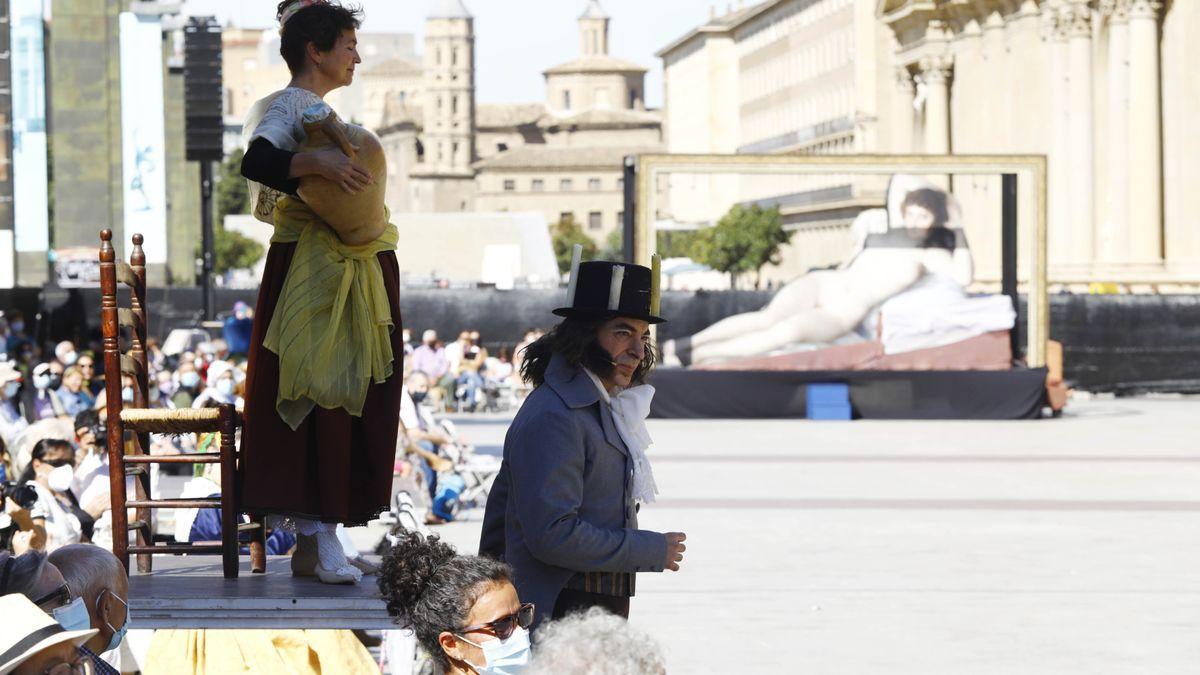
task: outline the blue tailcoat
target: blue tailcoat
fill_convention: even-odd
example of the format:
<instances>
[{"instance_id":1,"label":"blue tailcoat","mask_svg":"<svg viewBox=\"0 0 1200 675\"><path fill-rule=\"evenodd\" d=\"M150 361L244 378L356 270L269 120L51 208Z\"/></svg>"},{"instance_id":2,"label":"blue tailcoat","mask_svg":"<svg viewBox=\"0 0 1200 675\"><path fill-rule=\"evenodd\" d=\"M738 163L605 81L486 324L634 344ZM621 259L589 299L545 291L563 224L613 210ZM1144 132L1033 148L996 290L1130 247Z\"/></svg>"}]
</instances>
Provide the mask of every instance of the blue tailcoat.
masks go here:
<instances>
[{"instance_id":1,"label":"blue tailcoat","mask_svg":"<svg viewBox=\"0 0 1200 675\"><path fill-rule=\"evenodd\" d=\"M564 585L575 572L662 572L666 556L666 537L661 533L639 530L632 493L632 461L594 384L584 371L556 354L547 369L544 383L529 395L506 434L502 466L488 497L479 553L501 558L513 567L520 601L536 604L536 620L548 618Z\"/></svg>"}]
</instances>

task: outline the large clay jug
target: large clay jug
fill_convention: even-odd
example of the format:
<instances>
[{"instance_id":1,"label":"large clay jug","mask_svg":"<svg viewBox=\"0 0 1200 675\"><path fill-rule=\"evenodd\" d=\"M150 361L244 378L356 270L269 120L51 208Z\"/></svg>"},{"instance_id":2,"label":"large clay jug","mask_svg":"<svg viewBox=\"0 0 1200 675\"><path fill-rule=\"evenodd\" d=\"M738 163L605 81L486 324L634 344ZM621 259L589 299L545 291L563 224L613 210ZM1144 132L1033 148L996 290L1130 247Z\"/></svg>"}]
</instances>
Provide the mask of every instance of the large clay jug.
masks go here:
<instances>
[{"instance_id":1,"label":"large clay jug","mask_svg":"<svg viewBox=\"0 0 1200 675\"><path fill-rule=\"evenodd\" d=\"M324 104L316 104L304 112L304 127L308 138L300 150L311 151L336 147L371 174L375 180L359 193L349 194L339 185L319 175L301 177L298 193L305 203L335 231L343 243L350 245L362 245L370 243L382 235L388 225L384 203L387 174L384 152L378 137L367 129L341 121L333 110Z\"/></svg>"}]
</instances>

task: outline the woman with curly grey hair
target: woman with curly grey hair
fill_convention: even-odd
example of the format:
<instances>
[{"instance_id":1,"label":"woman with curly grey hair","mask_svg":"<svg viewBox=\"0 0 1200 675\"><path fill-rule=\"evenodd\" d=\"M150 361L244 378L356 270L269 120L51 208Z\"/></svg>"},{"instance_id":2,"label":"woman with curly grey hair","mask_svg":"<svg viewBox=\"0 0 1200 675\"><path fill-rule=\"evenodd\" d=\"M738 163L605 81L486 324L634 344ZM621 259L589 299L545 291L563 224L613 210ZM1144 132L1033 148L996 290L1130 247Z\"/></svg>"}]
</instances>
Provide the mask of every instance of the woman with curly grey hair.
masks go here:
<instances>
[{"instance_id":1,"label":"woman with curly grey hair","mask_svg":"<svg viewBox=\"0 0 1200 675\"><path fill-rule=\"evenodd\" d=\"M454 548L437 537L411 532L405 534L385 555L377 583L389 611L398 623L410 627L441 671L453 675L517 673L524 669L530 659L530 641L527 629L533 621L534 605L520 602L508 565L486 557L458 555Z\"/></svg>"},{"instance_id":2,"label":"woman with curly grey hair","mask_svg":"<svg viewBox=\"0 0 1200 675\"><path fill-rule=\"evenodd\" d=\"M666 671L665 664L659 645L646 633L629 624L627 620L607 612L603 608L594 606L585 611L575 613L542 625L537 631L538 651L527 672L530 675L555 675L561 673L576 675L663 675Z\"/></svg>"}]
</instances>

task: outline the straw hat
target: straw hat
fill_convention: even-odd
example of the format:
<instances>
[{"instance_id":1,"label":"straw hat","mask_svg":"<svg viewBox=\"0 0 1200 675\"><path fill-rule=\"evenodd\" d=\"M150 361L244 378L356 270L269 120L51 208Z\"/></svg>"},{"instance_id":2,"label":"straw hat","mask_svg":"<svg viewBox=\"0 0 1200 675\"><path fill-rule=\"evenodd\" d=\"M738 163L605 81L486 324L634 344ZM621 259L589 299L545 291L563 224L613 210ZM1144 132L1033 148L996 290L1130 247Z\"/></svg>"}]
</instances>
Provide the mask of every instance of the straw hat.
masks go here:
<instances>
[{"instance_id":1,"label":"straw hat","mask_svg":"<svg viewBox=\"0 0 1200 675\"><path fill-rule=\"evenodd\" d=\"M0 675L7 675L27 659L43 649L70 640L77 648L97 633L97 629L67 631L54 619L39 608L24 595L14 593L0 596L0 616L6 617L0 624Z\"/></svg>"}]
</instances>

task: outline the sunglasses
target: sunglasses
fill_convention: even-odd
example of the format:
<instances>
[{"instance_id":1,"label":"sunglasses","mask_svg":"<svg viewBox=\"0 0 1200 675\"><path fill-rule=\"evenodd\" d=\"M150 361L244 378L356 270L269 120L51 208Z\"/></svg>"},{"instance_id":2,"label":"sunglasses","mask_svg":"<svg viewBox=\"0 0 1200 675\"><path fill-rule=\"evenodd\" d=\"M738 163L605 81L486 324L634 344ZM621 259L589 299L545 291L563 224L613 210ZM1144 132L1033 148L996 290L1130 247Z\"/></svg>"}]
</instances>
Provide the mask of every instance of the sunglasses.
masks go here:
<instances>
[{"instance_id":1,"label":"sunglasses","mask_svg":"<svg viewBox=\"0 0 1200 675\"><path fill-rule=\"evenodd\" d=\"M43 671L43 675L91 675L95 672L92 663L86 658L78 657L72 662L61 662Z\"/></svg>"},{"instance_id":2,"label":"sunglasses","mask_svg":"<svg viewBox=\"0 0 1200 675\"><path fill-rule=\"evenodd\" d=\"M469 633L483 631L489 631L502 641L509 638L518 626L527 629L532 623L534 616L534 603L523 603L515 613L501 617L493 621L473 626L466 627L460 630L461 633Z\"/></svg>"},{"instance_id":3,"label":"sunglasses","mask_svg":"<svg viewBox=\"0 0 1200 675\"><path fill-rule=\"evenodd\" d=\"M48 606L52 609L67 605L72 601L70 589L65 583L53 591L34 601L34 604L40 607L44 606Z\"/></svg>"}]
</instances>

